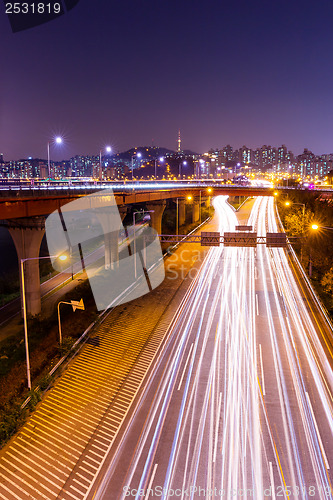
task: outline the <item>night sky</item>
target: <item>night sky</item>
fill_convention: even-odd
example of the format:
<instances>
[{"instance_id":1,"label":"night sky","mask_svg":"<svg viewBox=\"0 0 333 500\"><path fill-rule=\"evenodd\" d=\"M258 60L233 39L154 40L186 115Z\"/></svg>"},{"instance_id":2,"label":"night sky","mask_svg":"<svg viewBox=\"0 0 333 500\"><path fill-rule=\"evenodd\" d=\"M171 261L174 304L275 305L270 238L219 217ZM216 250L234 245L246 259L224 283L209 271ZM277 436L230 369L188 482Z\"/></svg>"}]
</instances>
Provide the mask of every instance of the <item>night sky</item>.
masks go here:
<instances>
[{"instance_id":1,"label":"night sky","mask_svg":"<svg viewBox=\"0 0 333 500\"><path fill-rule=\"evenodd\" d=\"M161 0L81 0L76 7L58 19L29 30L13 33L2 4L0 12L0 52L1 68L0 87L0 150L6 159L16 159L30 156L46 158L46 143L56 134L64 135L65 143L61 148L52 146L52 159L61 160L76 154L97 154L104 145L110 144L116 151L142 145L155 145L175 149L179 127L182 135L182 148L200 152L229 143L235 147L285 144L298 155L306 146L317 154L333 152L333 0L304 1L294 0L285 1Z\"/></svg>"}]
</instances>

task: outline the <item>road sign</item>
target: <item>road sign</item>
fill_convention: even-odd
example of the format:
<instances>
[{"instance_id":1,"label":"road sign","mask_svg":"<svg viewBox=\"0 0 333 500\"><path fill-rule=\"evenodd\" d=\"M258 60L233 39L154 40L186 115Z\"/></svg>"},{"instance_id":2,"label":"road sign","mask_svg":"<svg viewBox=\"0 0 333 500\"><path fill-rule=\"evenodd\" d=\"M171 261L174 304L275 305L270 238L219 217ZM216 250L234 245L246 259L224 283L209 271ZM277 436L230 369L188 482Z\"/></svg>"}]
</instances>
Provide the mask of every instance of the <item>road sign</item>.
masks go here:
<instances>
[{"instance_id":1,"label":"road sign","mask_svg":"<svg viewBox=\"0 0 333 500\"><path fill-rule=\"evenodd\" d=\"M285 247L287 246L287 242L286 233L266 233L266 246L269 247Z\"/></svg>"},{"instance_id":2,"label":"road sign","mask_svg":"<svg viewBox=\"0 0 333 500\"><path fill-rule=\"evenodd\" d=\"M224 232L223 238L224 246L229 247L256 247L257 243L257 232Z\"/></svg>"},{"instance_id":3,"label":"road sign","mask_svg":"<svg viewBox=\"0 0 333 500\"><path fill-rule=\"evenodd\" d=\"M71 304L73 308L73 312L75 312L76 309L83 310L85 309L83 301L83 299L79 300L81 301L77 301L71 300Z\"/></svg>"},{"instance_id":4,"label":"road sign","mask_svg":"<svg viewBox=\"0 0 333 500\"><path fill-rule=\"evenodd\" d=\"M201 232L201 246L220 246L220 232Z\"/></svg>"},{"instance_id":5,"label":"road sign","mask_svg":"<svg viewBox=\"0 0 333 500\"><path fill-rule=\"evenodd\" d=\"M251 225L252 226L244 225L240 225L235 227L236 231L251 231L253 230L253 226Z\"/></svg>"}]
</instances>

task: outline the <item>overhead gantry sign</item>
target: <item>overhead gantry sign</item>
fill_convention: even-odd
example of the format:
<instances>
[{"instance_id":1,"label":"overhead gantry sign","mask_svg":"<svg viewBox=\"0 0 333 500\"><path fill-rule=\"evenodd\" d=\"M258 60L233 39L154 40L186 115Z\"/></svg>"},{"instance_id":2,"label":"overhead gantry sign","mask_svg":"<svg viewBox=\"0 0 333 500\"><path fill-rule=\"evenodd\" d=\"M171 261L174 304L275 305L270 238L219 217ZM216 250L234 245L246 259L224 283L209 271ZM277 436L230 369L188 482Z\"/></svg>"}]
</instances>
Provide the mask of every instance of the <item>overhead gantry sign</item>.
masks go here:
<instances>
[{"instance_id":1,"label":"overhead gantry sign","mask_svg":"<svg viewBox=\"0 0 333 500\"><path fill-rule=\"evenodd\" d=\"M202 232L198 235L171 235L159 234L161 243L178 243L182 242L195 243L199 243L203 246L219 246L223 244L228 247L250 247L254 248L259 244L266 244L267 247L280 247L285 248L289 244L286 233L267 233L266 236L257 236L257 232L247 231L239 231L237 232L225 232L222 236L220 232Z\"/></svg>"}]
</instances>

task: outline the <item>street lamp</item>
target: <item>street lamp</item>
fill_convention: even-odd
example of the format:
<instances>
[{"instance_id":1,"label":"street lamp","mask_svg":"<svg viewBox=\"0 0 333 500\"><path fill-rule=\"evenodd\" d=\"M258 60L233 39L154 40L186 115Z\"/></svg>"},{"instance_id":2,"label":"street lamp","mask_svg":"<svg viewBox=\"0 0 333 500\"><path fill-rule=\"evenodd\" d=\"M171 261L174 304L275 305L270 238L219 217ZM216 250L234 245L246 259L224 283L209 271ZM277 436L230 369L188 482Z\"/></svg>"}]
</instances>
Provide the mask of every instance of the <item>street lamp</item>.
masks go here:
<instances>
[{"instance_id":1,"label":"street lamp","mask_svg":"<svg viewBox=\"0 0 333 500\"><path fill-rule=\"evenodd\" d=\"M132 155L131 160L132 177L132 182L133 180L133 172L134 166L133 161L135 157L140 158L142 157L142 155L139 151L136 155Z\"/></svg>"},{"instance_id":2,"label":"street lamp","mask_svg":"<svg viewBox=\"0 0 333 500\"><path fill-rule=\"evenodd\" d=\"M25 348L26 354L27 376L27 381L29 390L31 390L31 375L30 371L29 350L28 343L27 320L27 314L26 305L25 288L24 265L25 261L36 260L46 259L53 258L57 258L54 256L47 256L43 257L34 257L22 259L20 261L21 272L22 294L23 313L24 325L24 330ZM65 261L68 257L65 255L61 255L58 257L61 261Z\"/></svg>"},{"instance_id":3,"label":"street lamp","mask_svg":"<svg viewBox=\"0 0 333 500\"><path fill-rule=\"evenodd\" d=\"M303 203L299 203L293 202L293 205L301 205L302 207L302 218L301 237L301 264L303 261L303 240L304 228L305 210L305 204ZM290 206L291 204L291 202L290 201L286 201L285 204L286 206Z\"/></svg>"},{"instance_id":4,"label":"street lamp","mask_svg":"<svg viewBox=\"0 0 333 500\"><path fill-rule=\"evenodd\" d=\"M134 247L134 264L135 278L137 278L137 274L136 257L136 236L135 215L139 213L139 214L150 213L154 212L154 210L149 210L147 211L134 211L133 214L133 229Z\"/></svg>"},{"instance_id":5,"label":"street lamp","mask_svg":"<svg viewBox=\"0 0 333 500\"><path fill-rule=\"evenodd\" d=\"M55 140L51 141L48 141L47 146L47 151L48 169L48 177L50 178L51 173L50 162L50 143L62 144L63 140L60 136L57 137L53 139Z\"/></svg>"},{"instance_id":6,"label":"street lamp","mask_svg":"<svg viewBox=\"0 0 333 500\"><path fill-rule=\"evenodd\" d=\"M157 158L155 158L155 181L157 177ZM160 157L159 160L160 163L163 163L164 161L164 157Z\"/></svg>"},{"instance_id":7,"label":"street lamp","mask_svg":"<svg viewBox=\"0 0 333 500\"><path fill-rule=\"evenodd\" d=\"M100 150L99 159L99 168L100 166L99 175L99 179L101 182L102 178L102 150ZM111 153L112 149L110 146L106 146L105 149L105 150L107 153Z\"/></svg>"},{"instance_id":8,"label":"street lamp","mask_svg":"<svg viewBox=\"0 0 333 500\"><path fill-rule=\"evenodd\" d=\"M320 226L316 224L312 224L311 228L314 230L323 229L329 230L333 230L333 227Z\"/></svg>"},{"instance_id":9,"label":"street lamp","mask_svg":"<svg viewBox=\"0 0 333 500\"><path fill-rule=\"evenodd\" d=\"M200 190L199 193L199 224L201 224L201 194L203 190ZM210 188L207 188L207 192L210 194L212 192L212 188L208 187ZM210 196L209 197L210 199Z\"/></svg>"}]
</instances>

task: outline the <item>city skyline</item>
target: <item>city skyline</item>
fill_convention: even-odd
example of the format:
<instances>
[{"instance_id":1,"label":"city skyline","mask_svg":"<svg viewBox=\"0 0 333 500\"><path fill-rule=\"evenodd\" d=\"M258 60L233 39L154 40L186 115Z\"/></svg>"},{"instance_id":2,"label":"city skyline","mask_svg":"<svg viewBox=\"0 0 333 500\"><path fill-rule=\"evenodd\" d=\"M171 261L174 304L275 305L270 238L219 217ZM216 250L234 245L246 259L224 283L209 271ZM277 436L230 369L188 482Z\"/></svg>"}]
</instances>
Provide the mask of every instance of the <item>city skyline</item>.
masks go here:
<instances>
[{"instance_id":1,"label":"city skyline","mask_svg":"<svg viewBox=\"0 0 333 500\"><path fill-rule=\"evenodd\" d=\"M0 150L7 158L44 157L47 143L54 135L61 134L65 139L62 150L53 148L52 159L59 160L79 153L96 155L105 143L121 151L135 144L159 144L174 150L180 127L183 148L203 152L222 143L255 148L259 144L285 144L298 155L306 146L316 154L331 153L332 99L330 83L333 71L329 63L333 47L330 29L333 5L323 2L317 5L283 1L273 6L257 1L249 5L243 1L228 5L213 1L193 5L191 9L183 2L169 1L163 5L150 0L139 6L135 2L111 4L99 1L99 9L94 9L91 0L81 0L76 8L50 23L13 34L3 9L0 16L2 75L2 96L0 108Z\"/></svg>"},{"instance_id":2,"label":"city skyline","mask_svg":"<svg viewBox=\"0 0 333 500\"><path fill-rule=\"evenodd\" d=\"M131 178L136 177L141 179L158 178L174 178L181 175L181 163L184 167L182 175L187 178L200 177L218 178L231 172L238 173L243 169L244 173L266 173L296 175L304 177L321 179L326 181L330 178L333 171L333 153L316 155L306 147L300 155L296 155L283 144L278 147L264 145L254 150L245 146L235 150L229 143L222 148L213 148L202 154L180 149L181 140L179 135L177 151L156 147L135 147L123 152L113 152L110 146L100 150L99 155L82 155L78 154L66 160L58 161L33 158L6 161L0 153L0 178L4 179L15 178L25 179L30 178L50 178L64 179L73 177L77 178L81 177L107 180ZM62 144L62 139L58 137L57 143Z\"/></svg>"},{"instance_id":3,"label":"city skyline","mask_svg":"<svg viewBox=\"0 0 333 500\"><path fill-rule=\"evenodd\" d=\"M106 151L105 147L96 152L88 153L78 152L74 152L71 156L63 157L58 149L57 154L52 154L52 161L56 162L69 161L73 158L80 156L81 157L89 157L99 159L101 151L103 157L113 157L113 156L126 154L133 150L162 150L166 150L172 153L178 153L188 155L203 156L209 152L214 151L222 150L229 147L235 152L246 149L254 153L265 148L269 148L277 153L280 148L284 148L296 158L296 157L308 152L317 157L328 156L333 157L333 144L332 147L332 151L323 151L316 154L310 147L304 146L299 152L295 152L293 149L288 147L285 143L277 145L275 144L264 144L253 146L242 143L242 146L235 146L226 142L224 145L211 146L206 150L201 152L193 150L189 148L184 148L179 151L177 147L169 148L164 145L159 145L155 144L149 145L130 146L129 148L122 150L114 150L110 145L110 151ZM39 156L30 154L19 158L6 158L4 153L1 150L0 155L0 161L16 161L32 159L47 160L47 154ZM62 142L62 147L66 143Z\"/></svg>"}]
</instances>

